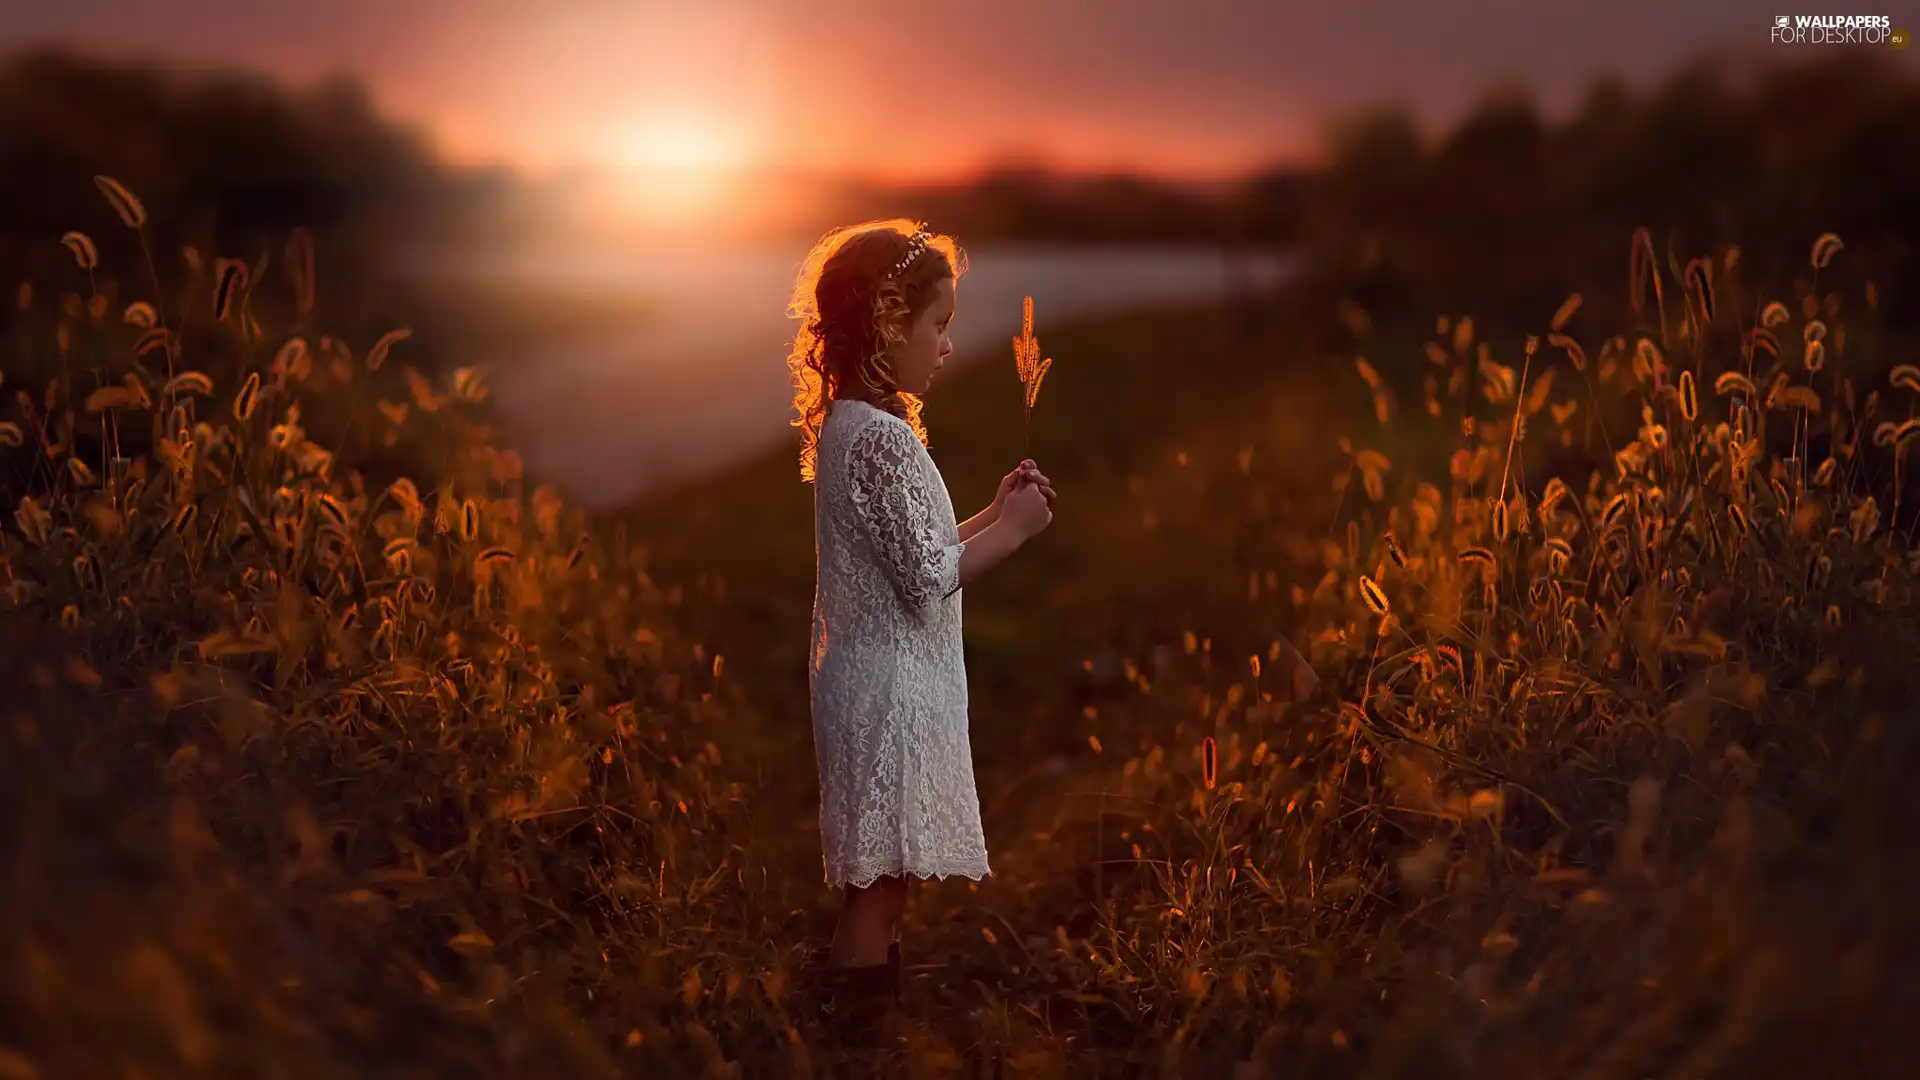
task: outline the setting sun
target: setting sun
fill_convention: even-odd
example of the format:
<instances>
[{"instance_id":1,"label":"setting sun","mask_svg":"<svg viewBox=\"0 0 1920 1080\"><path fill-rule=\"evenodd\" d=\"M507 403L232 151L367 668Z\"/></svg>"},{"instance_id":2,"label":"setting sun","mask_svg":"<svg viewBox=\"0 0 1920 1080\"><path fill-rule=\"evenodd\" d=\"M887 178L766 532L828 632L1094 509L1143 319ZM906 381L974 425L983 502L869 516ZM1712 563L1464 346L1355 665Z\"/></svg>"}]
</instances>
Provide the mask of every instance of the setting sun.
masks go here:
<instances>
[{"instance_id":1,"label":"setting sun","mask_svg":"<svg viewBox=\"0 0 1920 1080\"><path fill-rule=\"evenodd\" d=\"M747 157L746 140L742 134L716 122L685 116L658 116L616 127L610 146L610 158L630 168L695 172L723 171L739 167Z\"/></svg>"},{"instance_id":2,"label":"setting sun","mask_svg":"<svg viewBox=\"0 0 1920 1080\"><path fill-rule=\"evenodd\" d=\"M713 211L739 193L740 170L750 162L750 142L740 130L719 122L687 115L659 115L614 126L605 146L605 161L616 176L612 196L621 215L655 224L686 224L709 218Z\"/></svg>"}]
</instances>

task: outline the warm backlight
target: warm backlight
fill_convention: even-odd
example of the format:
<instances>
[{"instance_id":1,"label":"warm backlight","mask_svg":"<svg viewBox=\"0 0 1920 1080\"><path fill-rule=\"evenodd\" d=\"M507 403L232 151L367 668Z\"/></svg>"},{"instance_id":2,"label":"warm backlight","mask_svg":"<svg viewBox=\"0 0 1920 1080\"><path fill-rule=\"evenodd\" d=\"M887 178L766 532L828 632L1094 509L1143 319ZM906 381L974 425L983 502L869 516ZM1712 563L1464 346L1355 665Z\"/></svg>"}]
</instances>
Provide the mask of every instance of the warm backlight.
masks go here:
<instances>
[{"instance_id":1,"label":"warm backlight","mask_svg":"<svg viewBox=\"0 0 1920 1080\"><path fill-rule=\"evenodd\" d=\"M634 216L660 223L687 223L708 218L737 196L741 170L749 161L749 143L742 133L719 121L688 115L658 115L616 127L607 147L607 160L621 175L622 200Z\"/></svg>"}]
</instances>

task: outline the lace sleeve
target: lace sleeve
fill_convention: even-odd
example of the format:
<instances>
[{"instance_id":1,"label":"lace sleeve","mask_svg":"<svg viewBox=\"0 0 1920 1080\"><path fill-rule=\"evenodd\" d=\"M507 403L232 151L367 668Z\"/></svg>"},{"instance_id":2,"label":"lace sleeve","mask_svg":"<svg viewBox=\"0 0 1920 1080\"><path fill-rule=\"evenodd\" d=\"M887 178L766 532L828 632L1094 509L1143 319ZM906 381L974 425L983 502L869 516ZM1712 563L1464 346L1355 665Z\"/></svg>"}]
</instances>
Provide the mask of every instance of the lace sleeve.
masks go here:
<instances>
[{"instance_id":1,"label":"lace sleeve","mask_svg":"<svg viewBox=\"0 0 1920 1080\"><path fill-rule=\"evenodd\" d=\"M873 542L899 596L909 608L921 608L959 590L959 564L965 542L946 543L947 532L935 514L936 501L915 458L912 432L892 423L872 423L862 430L850 444L849 492L862 529Z\"/></svg>"}]
</instances>

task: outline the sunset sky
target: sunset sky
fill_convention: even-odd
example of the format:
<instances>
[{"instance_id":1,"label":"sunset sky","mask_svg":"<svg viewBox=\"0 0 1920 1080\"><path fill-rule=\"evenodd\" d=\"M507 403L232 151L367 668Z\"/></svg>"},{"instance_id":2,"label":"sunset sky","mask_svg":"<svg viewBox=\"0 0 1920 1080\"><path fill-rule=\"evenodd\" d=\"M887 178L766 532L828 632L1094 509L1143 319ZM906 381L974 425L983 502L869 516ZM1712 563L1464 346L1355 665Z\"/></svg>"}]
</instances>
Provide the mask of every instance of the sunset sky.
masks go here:
<instances>
[{"instance_id":1,"label":"sunset sky","mask_svg":"<svg viewBox=\"0 0 1920 1080\"><path fill-rule=\"evenodd\" d=\"M1490 79L1506 71L1536 82L1549 104L1570 100L1595 67L1643 77L1702 47L1765 40L1769 18L1757 5L1723 0L1556 3L1475 0L1435 3L1108 0L1104 3L979 0L950 4L857 0L65 0L4 5L0 42L55 39L195 61L272 69L299 83L339 67L364 74L394 113L429 121L459 154L506 156L534 168L663 154L694 159L740 159L918 175L950 173L1002 152L1043 151L1064 167L1131 167L1171 175L1217 176L1308 148L1321 115L1374 97L1408 97L1439 118L1459 110Z\"/></svg>"},{"instance_id":2,"label":"sunset sky","mask_svg":"<svg viewBox=\"0 0 1920 1080\"><path fill-rule=\"evenodd\" d=\"M1494 0L1287 3L1270 0L971 0L953 4L871 0L60 0L6 4L0 15L0 46L61 40L113 55L147 54L194 64L268 69L299 85L341 69L363 76L386 112L426 125L451 158L508 162L536 176L563 169L650 175L657 201L696 199L718 178L772 168L852 172L893 179L945 178L1012 156L1069 171L1119 169L1186 179L1216 179L1309 153L1327 116L1376 99L1407 99L1435 123L1454 118L1491 80L1512 75L1534 83L1549 110L1568 106L1597 69L1644 81L1703 48L1764 46L1771 18L1753 4L1729 0L1610 0L1601 4Z\"/></svg>"}]
</instances>

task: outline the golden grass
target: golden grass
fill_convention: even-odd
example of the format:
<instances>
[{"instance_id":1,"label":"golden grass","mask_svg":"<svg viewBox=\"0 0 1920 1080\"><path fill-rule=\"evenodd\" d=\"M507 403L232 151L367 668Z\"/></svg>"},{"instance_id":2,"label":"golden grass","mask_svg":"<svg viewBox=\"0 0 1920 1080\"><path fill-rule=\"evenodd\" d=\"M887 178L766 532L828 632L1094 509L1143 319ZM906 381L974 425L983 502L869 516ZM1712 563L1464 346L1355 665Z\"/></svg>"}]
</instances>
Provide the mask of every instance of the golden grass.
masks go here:
<instances>
[{"instance_id":1,"label":"golden grass","mask_svg":"<svg viewBox=\"0 0 1920 1080\"><path fill-rule=\"evenodd\" d=\"M1330 407L1325 375L1279 372L1245 412L1207 405L1207 424L1062 457L1057 483L1134 452L1154 455L1096 509L1112 544L1209 537L1208 588L1146 613L1104 682L1089 658L1079 727L1049 736L1078 750L994 827L997 881L916 895L916 951L943 962L898 1050L852 1051L801 1018L795 972L820 908L811 780L742 682L791 686L793 673L690 637L687 610L746 612L752 600L659 583L629 530L573 512L492 442L478 372L436 377L329 342L301 353L256 320L258 280L222 264L166 338L170 376L139 360L147 327L64 304L9 376L0 640L0 856L6 860L0 1071L18 1075L869 1076L906 1063L916 1075L1431 1076L1868 1075L1905 1052L1897 1022L1914 977L1886 959L1914 927L1898 894L1912 879L1911 623L1915 561L1871 494L1906 440L1873 446L1874 410L1831 365L1818 375L1728 329L1732 302L1647 314L1581 365L1571 302L1546 323L1570 343L1505 366L1468 318L1435 327L1443 342L1377 338L1349 409ZM1308 711L1275 699L1275 612L1284 612L1338 700ZM1394 370L1431 374L1424 433L1410 409L1372 438L1322 429L1371 412ZM1108 372L1066 347L1053 392L1063 421ZM1094 612L1104 580L1065 573L1052 603ZM1810 414L1825 411L1835 463L1805 469ZM435 450L435 471L395 475L395 446ZM1302 437L1341 463L1332 490L1307 469ZM1805 304L1845 364L1837 313ZM1662 280L1635 240L1632 286ZM1144 563L1126 588L1165 589Z\"/></svg>"}]
</instances>

